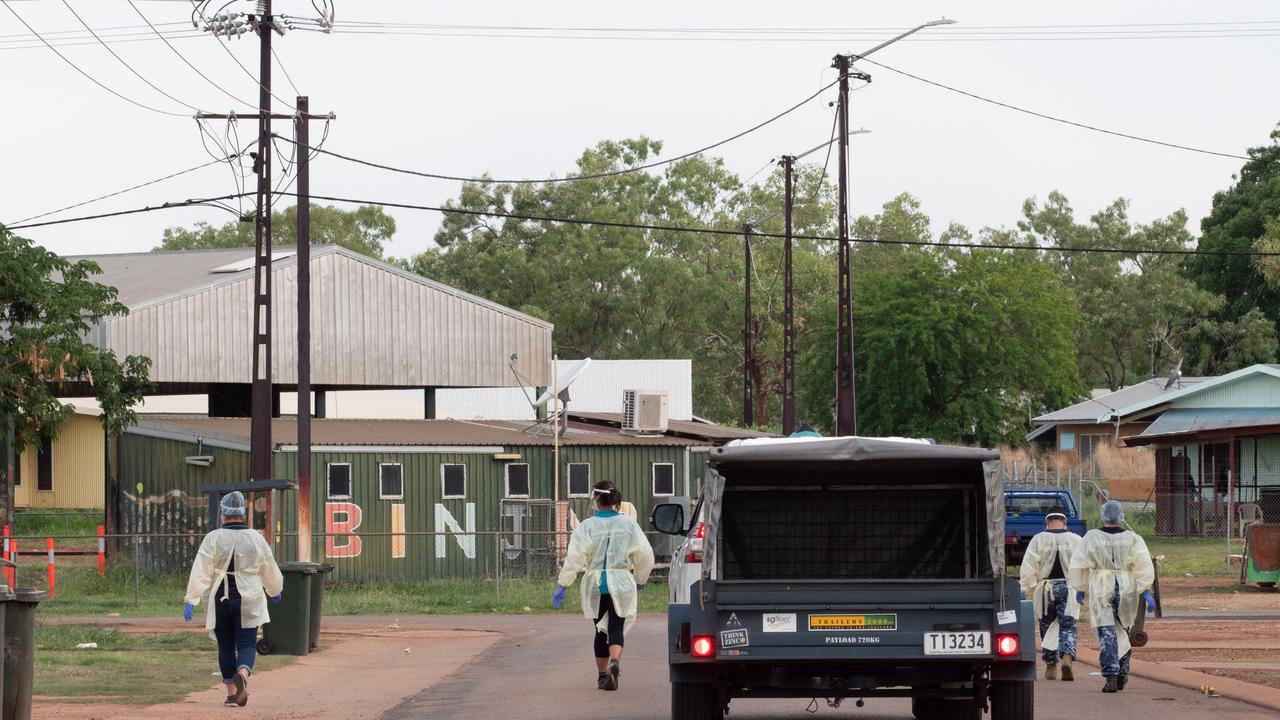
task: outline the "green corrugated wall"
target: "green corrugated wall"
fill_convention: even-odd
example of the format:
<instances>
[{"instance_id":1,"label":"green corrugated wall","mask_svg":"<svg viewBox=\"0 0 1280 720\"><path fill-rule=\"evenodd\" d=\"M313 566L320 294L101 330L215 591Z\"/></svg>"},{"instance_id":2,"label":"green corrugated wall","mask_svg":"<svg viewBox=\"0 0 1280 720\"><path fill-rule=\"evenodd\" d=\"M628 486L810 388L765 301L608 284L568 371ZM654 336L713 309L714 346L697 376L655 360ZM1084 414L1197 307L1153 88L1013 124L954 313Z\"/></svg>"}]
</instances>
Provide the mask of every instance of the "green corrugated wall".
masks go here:
<instances>
[{"instance_id":1,"label":"green corrugated wall","mask_svg":"<svg viewBox=\"0 0 1280 720\"><path fill-rule=\"evenodd\" d=\"M399 449L346 451L326 447L312 453L314 560L334 563L338 580L417 580L446 577L492 577L495 560L495 536L476 534L470 558L455 535L447 536L438 548L436 537L415 534L450 530L437 520L437 504L463 529L489 534L503 529L502 502L505 492L505 466L512 462L529 464L531 498L547 501L553 497L554 450L546 446L506 446L503 452L521 455L519 460L496 460L490 451L406 452ZM127 434L121 438L120 516L126 532L206 532L207 507L198 487L204 484L242 481L248 474L247 452L207 447L201 452L215 456L213 466L206 468L185 464L185 457L197 451L194 443ZM647 519L652 503L652 464L669 462L675 466L676 495L684 495L687 475L695 494L700 484L706 453L688 452L684 446L617 445L561 447L561 500L567 500L579 520L590 516L590 498L567 498L569 463L590 462L592 482L608 478L618 484L626 500L636 505L639 523L647 529ZM339 548L330 558L325 538L330 504L359 506L359 554ZM276 553L282 559L296 559L296 495L285 493L273 525L282 538ZM379 464L396 462L403 466L403 499L379 498ZM457 463L466 466L466 499L442 499L442 464ZM351 464L351 498L327 498L327 467L334 462ZM392 520L395 505L403 505L406 532L403 557L393 557ZM297 452L276 452L274 459L275 478L296 479ZM504 576L516 570L523 575L533 562L520 551L508 548L501 559ZM534 513L527 527L545 528L552 512L545 502ZM181 548L168 548L162 557L189 563L190 543L183 540ZM549 540L530 537L527 544L549 547ZM467 505L474 507L474 526L467 526ZM354 541L344 537L334 539L338 547ZM137 484L143 485L142 501L137 501ZM338 512L336 521L348 519Z\"/></svg>"}]
</instances>

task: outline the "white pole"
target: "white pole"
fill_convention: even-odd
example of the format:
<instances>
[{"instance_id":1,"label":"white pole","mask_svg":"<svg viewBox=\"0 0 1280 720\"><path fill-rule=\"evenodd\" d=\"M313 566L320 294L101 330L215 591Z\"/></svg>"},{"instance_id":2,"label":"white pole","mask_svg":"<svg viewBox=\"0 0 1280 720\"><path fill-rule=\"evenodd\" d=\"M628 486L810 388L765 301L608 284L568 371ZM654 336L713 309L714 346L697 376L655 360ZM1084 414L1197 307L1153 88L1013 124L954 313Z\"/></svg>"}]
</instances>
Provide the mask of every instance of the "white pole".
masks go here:
<instances>
[{"instance_id":1,"label":"white pole","mask_svg":"<svg viewBox=\"0 0 1280 720\"><path fill-rule=\"evenodd\" d=\"M560 451L559 435L562 409L558 397L558 378L556 372L557 356L553 354L551 371L553 376L551 404L554 411L551 415L553 426L553 460L554 464L553 473L553 499L554 503L559 503Z\"/></svg>"}]
</instances>

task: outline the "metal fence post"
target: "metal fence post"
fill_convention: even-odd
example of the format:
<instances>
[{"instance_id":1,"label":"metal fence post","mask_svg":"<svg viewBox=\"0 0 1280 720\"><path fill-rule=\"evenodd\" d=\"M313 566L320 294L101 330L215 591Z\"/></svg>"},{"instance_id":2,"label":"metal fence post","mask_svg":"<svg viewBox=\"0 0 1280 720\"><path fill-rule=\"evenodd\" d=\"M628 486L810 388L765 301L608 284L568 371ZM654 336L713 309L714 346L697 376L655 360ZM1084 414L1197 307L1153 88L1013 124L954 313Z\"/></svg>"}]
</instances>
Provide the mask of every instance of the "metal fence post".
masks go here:
<instances>
[{"instance_id":1,"label":"metal fence post","mask_svg":"<svg viewBox=\"0 0 1280 720\"><path fill-rule=\"evenodd\" d=\"M501 572L501 532L494 536L495 541L494 564L495 602L501 602L500 580Z\"/></svg>"},{"instance_id":2,"label":"metal fence post","mask_svg":"<svg viewBox=\"0 0 1280 720\"><path fill-rule=\"evenodd\" d=\"M140 605L140 536L135 535L133 539L134 551L134 599L135 605Z\"/></svg>"}]
</instances>

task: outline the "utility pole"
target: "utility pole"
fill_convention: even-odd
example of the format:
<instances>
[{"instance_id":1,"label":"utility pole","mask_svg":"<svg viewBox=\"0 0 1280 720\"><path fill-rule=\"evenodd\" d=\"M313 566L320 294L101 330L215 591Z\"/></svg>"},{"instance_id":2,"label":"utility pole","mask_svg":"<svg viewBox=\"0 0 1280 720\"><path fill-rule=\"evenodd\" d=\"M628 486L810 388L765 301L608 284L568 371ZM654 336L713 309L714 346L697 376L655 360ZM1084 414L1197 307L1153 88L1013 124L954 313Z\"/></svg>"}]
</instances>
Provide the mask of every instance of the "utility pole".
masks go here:
<instances>
[{"instance_id":1,"label":"utility pole","mask_svg":"<svg viewBox=\"0 0 1280 720\"><path fill-rule=\"evenodd\" d=\"M856 410L854 353L852 329L851 266L851 248L849 240L848 209L848 102L850 71L850 55L836 55L833 64L839 74L838 124L839 150L838 215L838 252L837 355L836 376L837 386L836 409L837 413L836 434L840 436L856 435Z\"/></svg>"},{"instance_id":2,"label":"utility pole","mask_svg":"<svg viewBox=\"0 0 1280 720\"><path fill-rule=\"evenodd\" d=\"M784 254L784 327L782 409L782 434L789 437L795 430L795 351L796 339L794 322L793 271L793 172L795 157L787 155L780 158L784 169L784 204L785 226Z\"/></svg>"},{"instance_id":3,"label":"utility pole","mask_svg":"<svg viewBox=\"0 0 1280 720\"><path fill-rule=\"evenodd\" d=\"M260 52L258 146L254 165L257 178L257 212L255 220L255 246L251 406L250 479L255 481L272 479L272 437L271 428L273 397L271 346L272 334L271 222L272 204L271 169L271 73L272 67L271 42L273 27L272 0L260 0L261 14L256 21ZM270 510L268 510L267 529L270 537Z\"/></svg>"},{"instance_id":4,"label":"utility pole","mask_svg":"<svg viewBox=\"0 0 1280 720\"><path fill-rule=\"evenodd\" d=\"M742 228L744 239L744 309L743 332L744 347L743 370L743 406L742 423L744 427L751 427L754 423L753 390L753 377L755 361L754 354L754 340L751 293L752 255L750 240L752 229L751 224L744 224Z\"/></svg>"},{"instance_id":5,"label":"utility pole","mask_svg":"<svg viewBox=\"0 0 1280 720\"><path fill-rule=\"evenodd\" d=\"M298 538L297 557L300 562L310 562L312 554L311 540L312 514L311 467L311 414L310 351L310 290L309 161L310 157L309 136L309 97L299 95L296 100L295 131L298 151L297 170L297 237L296 241L297 263L297 340L298 344L297 365L297 479L298 483L297 522Z\"/></svg>"},{"instance_id":6,"label":"utility pole","mask_svg":"<svg viewBox=\"0 0 1280 720\"><path fill-rule=\"evenodd\" d=\"M858 70L851 70L851 61L863 58L926 28L952 24L957 21L943 17L917 26L862 53L836 55L831 66L838 69L839 79L838 120L839 148L838 233L839 241L837 363L836 373L837 387L837 436L856 435L856 371L852 322L851 248L849 236L848 191L849 78L870 81L870 75Z\"/></svg>"}]
</instances>

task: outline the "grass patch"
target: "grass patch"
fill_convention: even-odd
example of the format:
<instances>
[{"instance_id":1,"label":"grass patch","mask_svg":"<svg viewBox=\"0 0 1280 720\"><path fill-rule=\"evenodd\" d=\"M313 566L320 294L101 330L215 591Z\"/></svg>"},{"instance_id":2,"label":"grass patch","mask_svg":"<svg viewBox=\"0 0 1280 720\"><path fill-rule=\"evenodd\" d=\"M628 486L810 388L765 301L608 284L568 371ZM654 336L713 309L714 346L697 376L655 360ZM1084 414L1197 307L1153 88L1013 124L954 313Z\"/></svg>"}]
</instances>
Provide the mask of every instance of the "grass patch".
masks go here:
<instances>
[{"instance_id":1,"label":"grass patch","mask_svg":"<svg viewBox=\"0 0 1280 720\"><path fill-rule=\"evenodd\" d=\"M86 543L96 546L97 527L104 522L103 515L99 510L90 512L66 510L17 510L15 514L11 534L19 536L86 536ZM59 542L59 547L65 543Z\"/></svg>"},{"instance_id":2,"label":"grass patch","mask_svg":"<svg viewBox=\"0 0 1280 720\"><path fill-rule=\"evenodd\" d=\"M326 589L325 610L326 615L376 615L553 612L550 602L556 581L502 580L498 597L492 580L459 580L418 582L333 583ZM95 567L68 567L58 572L58 598L41 604L38 613L44 616L108 616L135 617L180 616L187 578L183 576L143 574L139 577L139 603L134 603L134 580L131 568L116 567L100 578ZM667 607L667 585L654 582L639 593L640 612L665 612ZM34 569L20 573L20 585L43 587L44 573ZM567 594L566 611L580 611L579 590L576 584Z\"/></svg>"},{"instance_id":3,"label":"grass patch","mask_svg":"<svg viewBox=\"0 0 1280 720\"><path fill-rule=\"evenodd\" d=\"M191 692L208 689L218 684L216 644L203 632L183 632L156 634L127 633L95 626L37 624L34 689L35 695L45 701L118 703L145 705L177 701ZM273 655L259 658L255 669L268 670L288 665L294 657ZM76 650L76 644L97 642L97 650ZM129 683L129 678L150 678L149 682Z\"/></svg>"},{"instance_id":4,"label":"grass patch","mask_svg":"<svg viewBox=\"0 0 1280 720\"><path fill-rule=\"evenodd\" d=\"M1227 545L1224 538L1172 538L1146 537L1148 547L1153 556L1165 556L1160 565L1161 576L1182 577L1189 575L1199 577L1226 577L1239 575L1239 566L1226 563ZM1244 552L1240 541L1232 541L1231 552L1237 554Z\"/></svg>"}]
</instances>

